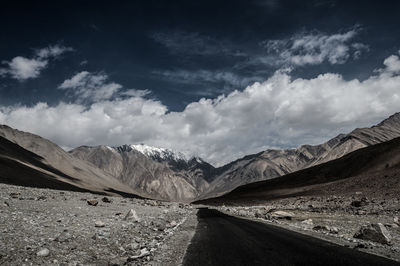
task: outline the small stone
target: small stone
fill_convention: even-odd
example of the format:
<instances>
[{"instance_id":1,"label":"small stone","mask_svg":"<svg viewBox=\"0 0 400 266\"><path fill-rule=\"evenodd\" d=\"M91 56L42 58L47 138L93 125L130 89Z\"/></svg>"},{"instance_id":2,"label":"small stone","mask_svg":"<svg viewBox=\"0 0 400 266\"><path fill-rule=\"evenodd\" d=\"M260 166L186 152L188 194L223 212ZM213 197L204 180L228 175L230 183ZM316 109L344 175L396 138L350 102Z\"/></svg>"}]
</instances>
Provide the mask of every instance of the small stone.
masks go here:
<instances>
[{"instance_id":1,"label":"small stone","mask_svg":"<svg viewBox=\"0 0 400 266\"><path fill-rule=\"evenodd\" d=\"M308 225L313 225L313 220L311 219L308 219L304 220L300 223Z\"/></svg>"},{"instance_id":2,"label":"small stone","mask_svg":"<svg viewBox=\"0 0 400 266\"><path fill-rule=\"evenodd\" d=\"M45 257L49 255L50 253L49 249L45 248L41 249L41 250L37 252L37 256Z\"/></svg>"},{"instance_id":3,"label":"small stone","mask_svg":"<svg viewBox=\"0 0 400 266\"><path fill-rule=\"evenodd\" d=\"M373 224L365 226L362 226L358 232L354 235L354 238L358 238L360 239L372 241L383 244L390 244L391 240L391 237L389 233L383 224L379 223L375 224Z\"/></svg>"},{"instance_id":4,"label":"small stone","mask_svg":"<svg viewBox=\"0 0 400 266\"><path fill-rule=\"evenodd\" d=\"M10 206L8 202L6 201L4 201L4 206L9 207Z\"/></svg>"},{"instance_id":5,"label":"small stone","mask_svg":"<svg viewBox=\"0 0 400 266\"><path fill-rule=\"evenodd\" d=\"M91 200L87 200L88 205L93 206L97 206L98 205L98 201L94 199L89 199Z\"/></svg>"},{"instance_id":6,"label":"small stone","mask_svg":"<svg viewBox=\"0 0 400 266\"><path fill-rule=\"evenodd\" d=\"M331 226L333 227L328 227L330 228L329 232L333 234L338 234L339 231L337 227Z\"/></svg>"},{"instance_id":7,"label":"small stone","mask_svg":"<svg viewBox=\"0 0 400 266\"><path fill-rule=\"evenodd\" d=\"M313 227L313 230L320 231L325 231L329 232L330 230L330 228L326 225L317 225Z\"/></svg>"},{"instance_id":8,"label":"small stone","mask_svg":"<svg viewBox=\"0 0 400 266\"><path fill-rule=\"evenodd\" d=\"M96 221L95 223L95 227L105 227L105 223L101 221Z\"/></svg>"},{"instance_id":9,"label":"small stone","mask_svg":"<svg viewBox=\"0 0 400 266\"><path fill-rule=\"evenodd\" d=\"M366 245L362 243L358 243L354 248L366 248Z\"/></svg>"},{"instance_id":10,"label":"small stone","mask_svg":"<svg viewBox=\"0 0 400 266\"><path fill-rule=\"evenodd\" d=\"M238 213L239 216L247 216L248 214L248 212L244 210L239 210Z\"/></svg>"},{"instance_id":11,"label":"small stone","mask_svg":"<svg viewBox=\"0 0 400 266\"><path fill-rule=\"evenodd\" d=\"M140 254L136 256L132 256L127 259L127 262L131 262L139 258L140 258L150 255L150 252L146 249L148 248L143 248L142 250L141 248Z\"/></svg>"},{"instance_id":12,"label":"small stone","mask_svg":"<svg viewBox=\"0 0 400 266\"><path fill-rule=\"evenodd\" d=\"M393 222L399 226L400 226L400 224L399 217L394 217L393 221L395 221Z\"/></svg>"},{"instance_id":13,"label":"small stone","mask_svg":"<svg viewBox=\"0 0 400 266\"><path fill-rule=\"evenodd\" d=\"M177 222L173 220L173 221L170 222L170 226L173 227L175 227L177 224Z\"/></svg>"},{"instance_id":14,"label":"small stone","mask_svg":"<svg viewBox=\"0 0 400 266\"><path fill-rule=\"evenodd\" d=\"M20 193L13 193L15 192L9 194L11 198L14 198L15 199L19 197Z\"/></svg>"},{"instance_id":15,"label":"small stone","mask_svg":"<svg viewBox=\"0 0 400 266\"><path fill-rule=\"evenodd\" d=\"M102 200L103 202L107 203L111 203L112 201L107 197L103 197Z\"/></svg>"},{"instance_id":16,"label":"small stone","mask_svg":"<svg viewBox=\"0 0 400 266\"><path fill-rule=\"evenodd\" d=\"M290 212L282 211L275 211L273 212L269 214L268 213L269 217L279 219L284 219L291 220L294 216L294 214Z\"/></svg>"},{"instance_id":17,"label":"small stone","mask_svg":"<svg viewBox=\"0 0 400 266\"><path fill-rule=\"evenodd\" d=\"M43 196L39 196L37 199L38 201L42 200L46 200L48 198L46 197L42 195Z\"/></svg>"},{"instance_id":18,"label":"small stone","mask_svg":"<svg viewBox=\"0 0 400 266\"><path fill-rule=\"evenodd\" d=\"M140 218L137 215L135 211L136 210L130 209L129 211L124 218L124 220L133 220L135 222L140 222Z\"/></svg>"}]
</instances>

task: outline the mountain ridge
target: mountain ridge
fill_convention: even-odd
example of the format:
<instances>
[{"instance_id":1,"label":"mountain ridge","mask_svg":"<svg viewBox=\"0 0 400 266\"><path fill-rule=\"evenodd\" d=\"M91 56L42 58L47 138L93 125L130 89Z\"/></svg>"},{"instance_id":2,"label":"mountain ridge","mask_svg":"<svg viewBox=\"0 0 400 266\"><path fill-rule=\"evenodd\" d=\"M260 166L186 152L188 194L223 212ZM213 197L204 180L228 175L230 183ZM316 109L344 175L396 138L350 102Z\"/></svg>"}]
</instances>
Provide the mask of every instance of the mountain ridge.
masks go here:
<instances>
[{"instance_id":1,"label":"mountain ridge","mask_svg":"<svg viewBox=\"0 0 400 266\"><path fill-rule=\"evenodd\" d=\"M72 177L77 177L82 182L81 187L104 193L108 188L145 197L163 200L187 202L215 197L228 193L238 187L246 184L275 178L324 163L342 157L351 152L362 148L388 141L400 136L400 113L396 113L370 128L357 128L347 134L340 134L324 143L317 145L303 145L296 148L279 150L271 149L248 155L220 167L215 167L198 157L187 158L181 153L166 149L154 147L143 144L129 144L113 147L104 145L96 146L81 146L67 152L52 142L39 136L0 125L0 136L5 138L27 150L43 157L45 163L65 174Z\"/></svg>"}]
</instances>

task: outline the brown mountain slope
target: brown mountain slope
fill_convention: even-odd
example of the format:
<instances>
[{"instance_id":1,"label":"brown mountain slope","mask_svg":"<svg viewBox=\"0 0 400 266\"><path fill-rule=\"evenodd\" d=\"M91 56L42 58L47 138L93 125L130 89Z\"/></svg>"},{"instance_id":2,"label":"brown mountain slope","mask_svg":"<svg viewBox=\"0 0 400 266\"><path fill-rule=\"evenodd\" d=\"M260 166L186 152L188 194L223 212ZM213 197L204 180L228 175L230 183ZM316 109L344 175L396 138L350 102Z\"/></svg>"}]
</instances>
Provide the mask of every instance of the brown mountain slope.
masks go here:
<instances>
[{"instance_id":1,"label":"brown mountain slope","mask_svg":"<svg viewBox=\"0 0 400 266\"><path fill-rule=\"evenodd\" d=\"M46 164L43 162L43 158L35 154L24 149L16 144L11 142L0 136L0 179L2 183L25 186L68 190L77 191L87 191L72 184L74 182L78 182L78 180L72 177L68 176Z\"/></svg>"},{"instance_id":2,"label":"brown mountain slope","mask_svg":"<svg viewBox=\"0 0 400 266\"><path fill-rule=\"evenodd\" d=\"M123 184L118 180L94 166L86 162L73 157L58 146L48 140L33 134L16 130L4 125L0 125L0 136L42 158L41 163L53 169L57 169L57 180L71 184L80 188L98 193L125 194L137 194L135 191ZM19 161L19 154L15 157L7 157L16 160L14 161ZM64 177L70 177L70 179Z\"/></svg>"},{"instance_id":3,"label":"brown mountain slope","mask_svg":"<svg viewBox=\"0 0 400 266\"><path fill-rule=\"evenodd\" d=\"M387 142L381 143L357 150L338 159L292 173L284 176L269 180L252 183L239 187L227 194L220 197L197 202L205 204L215 204L239 202L241 203L248 202L256 203L278 198L305 195L319 195L324 194L336 195L352 193L358 191L362 191L367 194L383 195L397 197L400 192L400 137Z\"/></svg>"},{"instance_id":4,"label":"brown mountain slope","mask_svg":"<svg viewBox=\"0 0 400 266\"><path fill-rule=\"evenodd\" d=\"M370 128L366 128L356 129L347 135L341 134L325 143L320 145L303 145L296 149L276 150L267 150L258 154L250 155L217 169L218 175L210 184L209 188L201 197L202 199L220 196L242 185L274 178L339 158L351 152L368 146L387 141L400 136L400 113L396 113L387 119L377 125Z\"/></svg>"}]
</instances>

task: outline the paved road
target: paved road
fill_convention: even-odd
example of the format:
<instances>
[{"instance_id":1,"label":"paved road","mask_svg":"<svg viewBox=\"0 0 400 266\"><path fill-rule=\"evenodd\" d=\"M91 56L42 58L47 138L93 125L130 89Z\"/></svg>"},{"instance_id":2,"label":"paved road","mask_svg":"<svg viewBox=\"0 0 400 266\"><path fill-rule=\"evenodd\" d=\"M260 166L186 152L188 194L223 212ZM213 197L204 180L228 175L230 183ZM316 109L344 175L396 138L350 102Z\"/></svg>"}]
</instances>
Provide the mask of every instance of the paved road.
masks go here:
<instances>
[{"instance_id":1,"label":"paved road","mask_svg":"<svg viewBox=\"0 0 400 266\"><path fill-rule=\"evenodd\" d=\"M347 248L318 239L274 226L229 216L215 210L204 208L198 210L198 217L199 223L197 227L195 235L186 253L183 263L184 266L207 265L320 265L400 265L400 263L380 257L364 253L353 249Z\"/></svg>"}]
</instances>

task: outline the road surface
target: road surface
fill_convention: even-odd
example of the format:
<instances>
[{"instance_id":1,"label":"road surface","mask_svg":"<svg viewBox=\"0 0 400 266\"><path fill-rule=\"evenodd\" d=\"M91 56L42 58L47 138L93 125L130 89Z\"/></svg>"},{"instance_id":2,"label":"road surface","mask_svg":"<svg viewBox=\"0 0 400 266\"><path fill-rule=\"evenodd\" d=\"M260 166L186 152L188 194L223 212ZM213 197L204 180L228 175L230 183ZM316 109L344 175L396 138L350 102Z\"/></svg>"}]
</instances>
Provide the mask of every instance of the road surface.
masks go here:
<instances>
[{"instance_id":1,"label":"road surface","mask_svg":"<svg viewBox=\"0 0 400 266\"><path fill-rule=\"evenodd\" d=\"M258 222L233 217L211 209L201 208L197 213L199 221L194 238L189 246L184 258L183 265L187 266L206 265L320 265L400 265L400 263L387 259L337 245L332 243L274 226Z\"/></svg>"}]
</instances>

